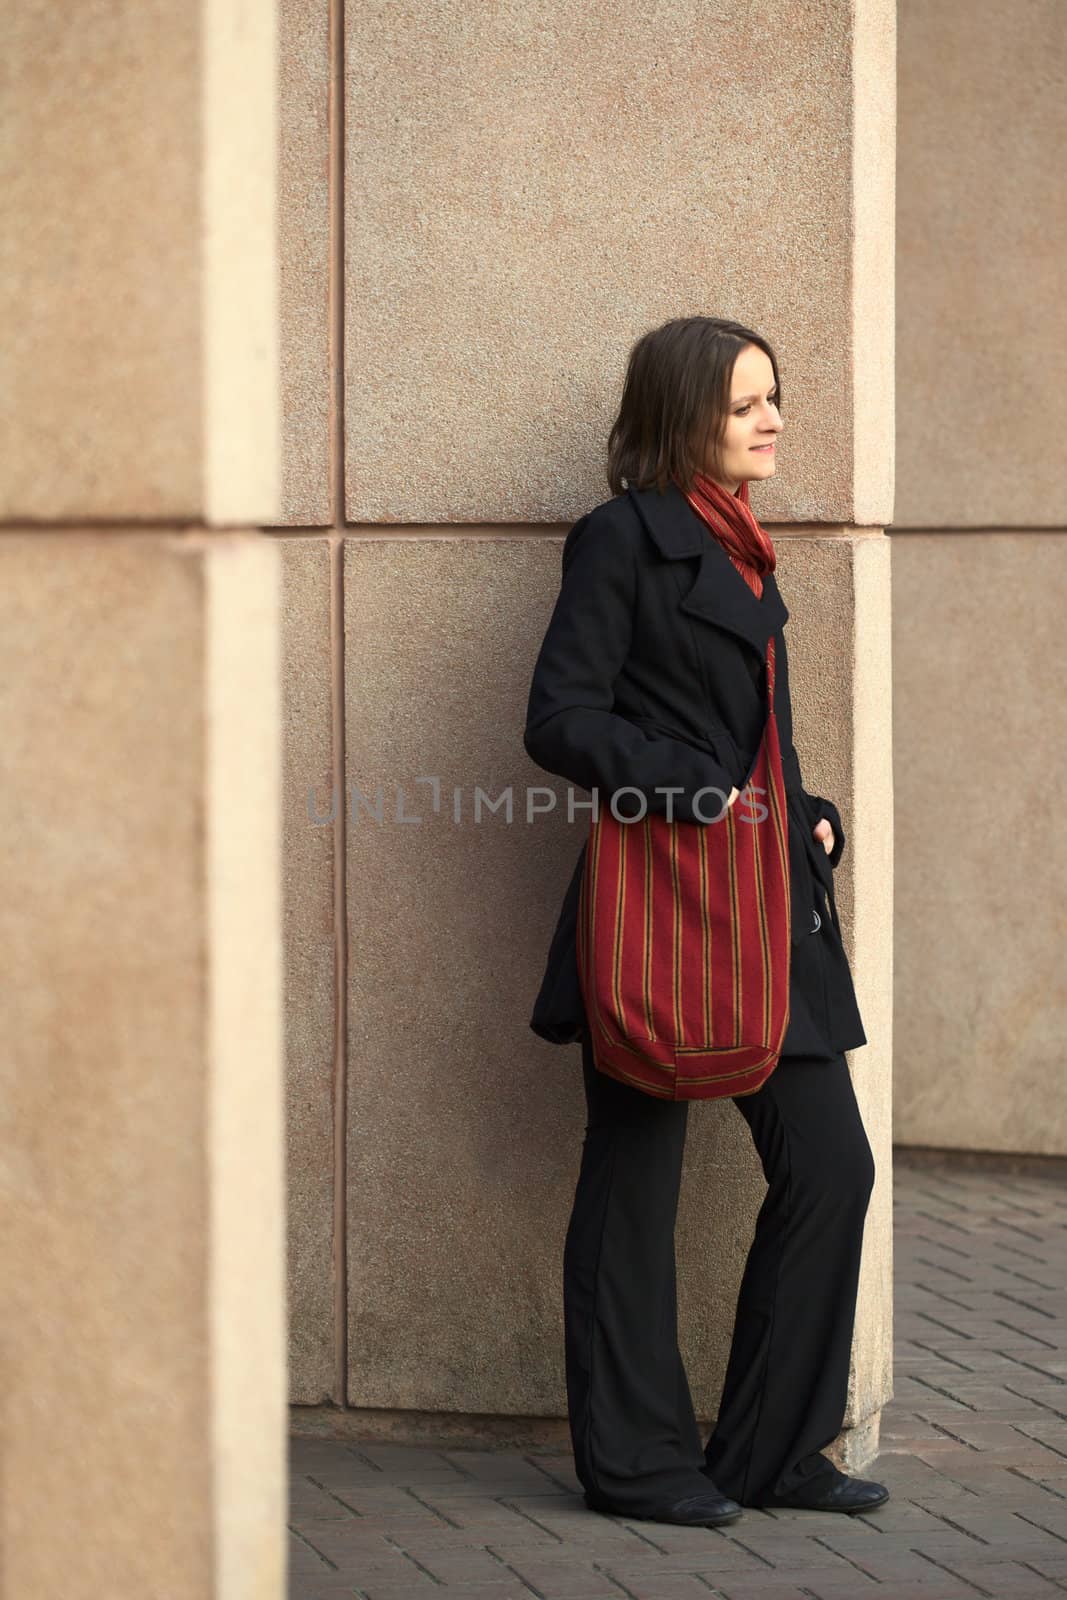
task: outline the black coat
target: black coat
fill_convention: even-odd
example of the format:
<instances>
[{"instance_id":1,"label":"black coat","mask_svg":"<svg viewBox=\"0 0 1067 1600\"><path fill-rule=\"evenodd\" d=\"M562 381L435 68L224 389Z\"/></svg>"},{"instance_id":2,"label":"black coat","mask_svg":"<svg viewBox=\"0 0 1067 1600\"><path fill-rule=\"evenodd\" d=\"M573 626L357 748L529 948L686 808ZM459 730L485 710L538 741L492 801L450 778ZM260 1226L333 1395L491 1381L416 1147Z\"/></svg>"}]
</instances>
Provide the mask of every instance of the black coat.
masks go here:
<instances>
[{"instance_id":1,"label":"black coat","mask_svg":"<svg viewBox=\"0 0 1067 1600\"><path fill-rule=\"evenodd\" d=\"M624 786L641 791L649 812L666 812L667 796L656 788L672 787L675 819L705 822L716 816L733 786L744 792L767 718L766 645L775 637L775 703L787 797L792 915L790 1017L782 1053L826 1056L867 1043L841 938L832 881L846 842L839 814L832 802L805 792L794 742L784 626L789 614L772 573L765 574L758 599L679 489L672 484L666 492L629 489L586 514L570 529L563 547L561 588L536 662L529 694L523 746L536 765L589 792L595 788L602 807ZM578 891L586 852L583 844L561 909L529 1027L551 1043L571 1043L583 1038L586 1022L578 978L575 937ZM836 842L830 856L811 830L823 816L831 822ZM637 815L641 805L633 796L616 800L617 815ZM723 792L700 797L694 813L692 796L711 785Z\"/></svg>"}]
</instances>

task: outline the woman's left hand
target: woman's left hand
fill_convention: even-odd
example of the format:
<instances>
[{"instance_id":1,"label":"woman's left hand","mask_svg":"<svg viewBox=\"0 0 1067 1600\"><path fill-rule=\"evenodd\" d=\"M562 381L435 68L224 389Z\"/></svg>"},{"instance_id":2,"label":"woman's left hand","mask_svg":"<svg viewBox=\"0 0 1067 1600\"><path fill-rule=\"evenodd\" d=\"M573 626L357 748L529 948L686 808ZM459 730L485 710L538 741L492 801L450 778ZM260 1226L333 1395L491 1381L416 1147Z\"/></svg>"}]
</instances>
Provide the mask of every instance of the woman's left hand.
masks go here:
<instances>
[{"instance_id":1,"label":"woman's left hand","mask_svg":"<svg viewBox=\"0 0 1067 1600\"><path fill-rule=\"evenodd\" d=\"M813 827L813 835L822 842L826 853L831 854L834 848L835 838L832 827L828 820L823 818Z\"/></svg>"}]
</instances>

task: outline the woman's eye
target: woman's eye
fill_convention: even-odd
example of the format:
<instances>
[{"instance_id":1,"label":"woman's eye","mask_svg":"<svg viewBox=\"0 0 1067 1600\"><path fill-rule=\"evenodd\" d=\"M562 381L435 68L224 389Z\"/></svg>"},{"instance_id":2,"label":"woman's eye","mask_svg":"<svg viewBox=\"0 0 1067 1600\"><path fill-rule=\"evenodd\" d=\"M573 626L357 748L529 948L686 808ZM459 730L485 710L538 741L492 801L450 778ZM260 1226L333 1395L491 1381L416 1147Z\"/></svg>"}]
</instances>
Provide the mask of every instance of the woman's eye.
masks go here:
<instances>
[{"instance_id":1,"label":"woman's eye","mask_svg":"<svg viewBox=\"0 0 1067 1600\"><path fill-rule=\"evenodd\" d=\"M744 416L751 409L750 405L746 405L735 412L734 414L738 416ZM769 397L769 403L777 407L777 395Z\"/></svg>"}]
</instances>

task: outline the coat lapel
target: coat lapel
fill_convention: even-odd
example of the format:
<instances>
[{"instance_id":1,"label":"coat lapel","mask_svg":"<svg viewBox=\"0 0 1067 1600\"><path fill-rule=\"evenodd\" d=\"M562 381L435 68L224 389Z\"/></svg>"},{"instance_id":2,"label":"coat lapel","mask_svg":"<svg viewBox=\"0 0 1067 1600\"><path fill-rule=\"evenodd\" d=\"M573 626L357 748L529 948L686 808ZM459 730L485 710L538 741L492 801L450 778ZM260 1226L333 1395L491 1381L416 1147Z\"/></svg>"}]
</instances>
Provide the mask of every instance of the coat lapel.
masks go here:
<instances>
[{"instance_id":1,"label":"coat lapel","mask_svg":"<svg viewBox=\"0 0 1067 1600\"><path fill-rule=\"evenodd\" d=\"M666 559L699 557L699 564L692 582L679 602L679 610L727 629L749 642L764 660L769 639L785 622L789 615L772 572L765 575L762 598L757 598L716 539L711 535L678 486L672 483L663 494L654 488L626 490L655 545Z\"/></svg>"}]
</instances>

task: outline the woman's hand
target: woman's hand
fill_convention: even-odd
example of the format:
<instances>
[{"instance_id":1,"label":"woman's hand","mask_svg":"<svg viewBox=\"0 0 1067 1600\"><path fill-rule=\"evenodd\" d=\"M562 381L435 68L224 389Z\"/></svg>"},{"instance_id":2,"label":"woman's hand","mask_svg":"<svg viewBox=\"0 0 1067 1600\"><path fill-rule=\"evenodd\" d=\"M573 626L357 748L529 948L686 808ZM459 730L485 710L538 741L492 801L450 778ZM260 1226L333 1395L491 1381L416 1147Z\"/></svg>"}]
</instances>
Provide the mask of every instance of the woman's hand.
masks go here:
<instances>
[{"instance_id":1,"label":"woman's hand","mask_svg":"<svg viewBox=\"0 0 1067 1600\"><path fill-rule=\"evenodd\" d=\"M835 839L832 827L827 819L823 818L813 828L813 835L822 842L826 853L831 854L834 848Z\"/></svg>"},{"instance_id":2,"label":"woman's hand","mask_svg":"<svg viewBox=\"0 0 1067 1600\"><path fill-rule=\"evenodd\" d=\"M736 787L732 787L727 802L727 808L733 805L736 800L739 796L740 791Z\"/></svg>"}]
</instances>

